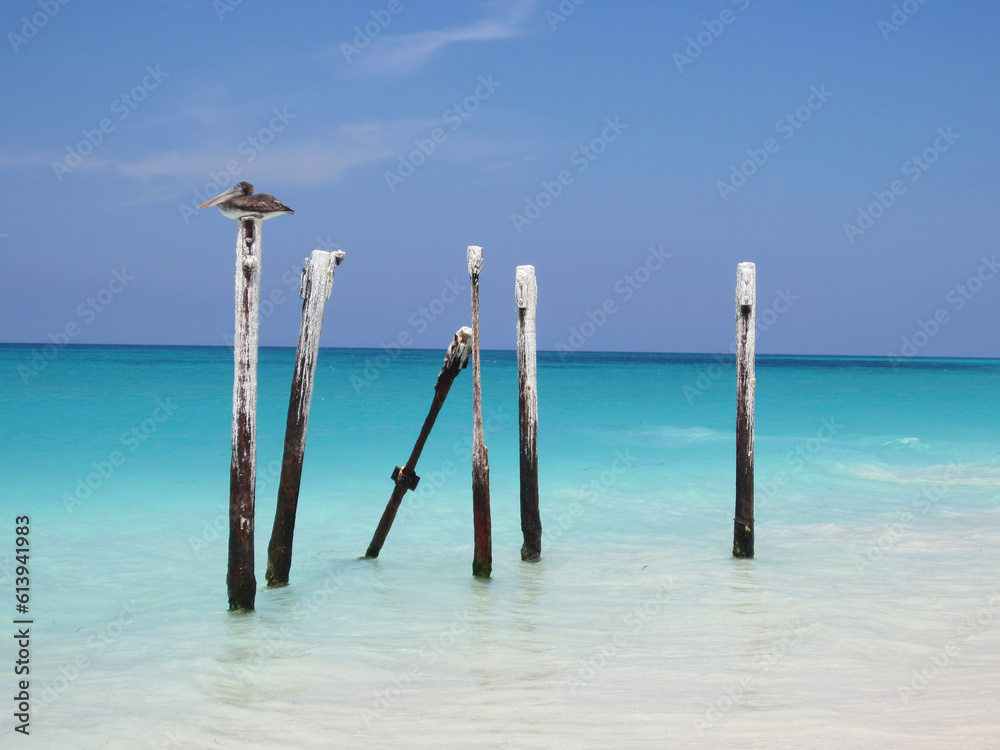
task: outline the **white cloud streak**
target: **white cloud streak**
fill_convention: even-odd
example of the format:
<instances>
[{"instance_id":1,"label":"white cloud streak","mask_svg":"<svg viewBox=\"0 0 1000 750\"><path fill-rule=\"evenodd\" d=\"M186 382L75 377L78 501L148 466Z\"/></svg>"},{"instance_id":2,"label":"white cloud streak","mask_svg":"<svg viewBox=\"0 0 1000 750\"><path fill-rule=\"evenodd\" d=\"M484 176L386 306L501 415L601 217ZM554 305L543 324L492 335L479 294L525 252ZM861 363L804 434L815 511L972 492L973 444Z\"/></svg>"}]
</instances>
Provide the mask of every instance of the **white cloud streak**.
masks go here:
<instances>
[{"instance_id":1,"label":"white cloud streak","mask_svg":"<svg viewBox=\"0 0 1000 750\"><path fill-rule=\"evenodd\" d=\"M423 65L449 45L459 42L492 41L513 38L527 33L525 23L538 0L515 0L501 5L498 13L470 25L404 35L384 35L376 38L359 63L360 69L368 73L390 75L410 72Z\"/></svg>"},{"instance_id":2,"label":"white cloud streak","mask_svg":"<svg viewBox=\"0 0 1000 750\"><path fill-rule=\"evenodd\" d=\"M257 156L251 164L235 159L242 173L252 173L256 179L270 179L291 184L310 185L337 180L348 169L390 156L391 151L362 144L332 147L329 143L312 141L295 144L290 147L276 147ZM121 176L141 181L161 179L204 179L212 171L218 172L226 163L220 161L218 152L190 153L175 151L132 162L109 162L108 166Z\"/></svg>"},{"instance_id":3,"label":"white cloud streak","mask_svg":"<svg viewBox=\"0 0 1000 750\"><path fill-rule=\"evenodd\" d=\"M229 163L234 161L239 167L239 174L232 180L246 179L274 184L298 186L311 186L337 181L350 169L381 160L396 154L392 144L400 139L401 124L369 124L343 125L325 141L316 139L286 144L276 143L256 152L252 162L240 155L235 145L224 148L201 148L196 151L174 150L151 155L131 161L101 160L100 168L141 184L138 192L128 205L160 200L173 200L196 184L200 185L212 179L212 175L223 173Z\"/></svg>"}]
</instances>

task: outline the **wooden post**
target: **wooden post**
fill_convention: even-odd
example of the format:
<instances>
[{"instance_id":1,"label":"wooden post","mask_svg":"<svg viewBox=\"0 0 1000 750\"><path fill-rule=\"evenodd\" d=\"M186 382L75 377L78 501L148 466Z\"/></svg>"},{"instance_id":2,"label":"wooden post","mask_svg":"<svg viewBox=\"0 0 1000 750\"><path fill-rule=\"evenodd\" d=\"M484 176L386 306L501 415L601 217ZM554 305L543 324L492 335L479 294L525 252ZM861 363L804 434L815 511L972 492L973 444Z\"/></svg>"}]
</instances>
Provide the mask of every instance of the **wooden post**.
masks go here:
<instances>
[{"instance_id":1,"label":"wooden post","mask_svg":"<svg viewBox=\"0 0 1000 750\"><path fill-rule=\"evenodd\" d=\"M444 357L444 363L435 385L435 395L409 459L403 467L396 466L391 476L395 483L395 487L364 558L372 559L377 558L384 543L406 491L415 489L420 479L415 473L416 465L439 412L458 373L467 366L472 344L473 330L468 327L462 327L455 335Z\"/></svg>"},{"instance_id":2,"label":"wooden post","mask_svg":"<svg viewBox=\"0 0 1000 750\"><path fill-rule=\"evenodd\" d=\"M256 584L254 572L254 523L256 440L257 363L259 319L259 298L261 263L261 218L243 217L238 219L238 234L236 250L234 362L234 410L232 430L232 453L230 477L230 528L227 581L230 611L254 611Z\"/></svg>"},{"instance_id":3,"label":"wooden post","mask_svg":"<svg viewBox=\"0 0 1000 750\"><path fill-rule=\"evenodd\" d=\"M287 417L283 457L273 529L268 548L267 581L269 587L286 585L289 579L295 519L301 479L310 407L321 335L324 307L331 294L334 270L345 258L344 251L328 252L315 249L305 261L300 284L300 296L303 300L302 317Z\"/></svg>"},{"instance_id":4,"label":"wooden post","mask_svg":"<svg viewBox=\"0 0 1000 750\"><path fill-rule=\"evenodd\" d=\"M754 558L754 412L755 376L755 312L756 298L755 263L743 262L738 267L736 294L736 335L737 345L736 358L737 378L736 493L733 556L739 558Z\"/></svg>"},{"instance_id":5,"label":"wooden post","mask_svg":"<svg viewBox=\"0 0 1000 750\"><path fill-rule=\"evenodd\" d=\"M536 330L537 285L534 266L524 265L516 268L515 298L517 307L517 342L519 385L520 482L521 527L524 541L521 551L521 560L535 562L540 559L542 530L539 508L538 482L537 433L538 428Z\"/></svg>"},{"instance_id":6,"label":"wooden post","mask_svg":"<svg viewBox=\"0 0 1000 750\"><path fill-rule=\"evenodd\" d=\"M482 247L468 245L467 254L468 267L471 282L473 345L473 436L472 457L474 529L474 547L473 576L490 578L492 566L492 552L488 452L484 442L481 395L480 343L479 316L479 278L483 265Z\"/></svg>"}]
</instances>

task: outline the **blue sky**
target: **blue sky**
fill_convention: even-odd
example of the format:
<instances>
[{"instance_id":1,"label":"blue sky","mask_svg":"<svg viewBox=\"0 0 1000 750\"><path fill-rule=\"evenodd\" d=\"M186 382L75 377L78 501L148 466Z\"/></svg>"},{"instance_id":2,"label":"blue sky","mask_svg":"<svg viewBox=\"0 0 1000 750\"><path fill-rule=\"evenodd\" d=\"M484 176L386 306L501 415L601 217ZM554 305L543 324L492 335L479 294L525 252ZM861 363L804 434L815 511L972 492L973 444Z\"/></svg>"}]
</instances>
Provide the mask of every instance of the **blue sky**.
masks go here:
<instances>
[{"instance_id":1,"label":"blue sky","mask_svg":"<svg viewBox=\"0 0 1000 750\"><path fill-rule=\"evenodd\" d=\"M409 333L414 347L443 348L469 316L465 246L483 245L482 336L486 348L514 348L514 267L537 266L540 349L724 352L733 337L733 292L738 261L757 262L759 353L997 356L1000 289L997 131L998 5L983 1L834 2L525 0L420 3L403 0L320 4L174 0L144 3L10 0L0 14L0 180L0 342L223 344L231 333L235 224L213 209L194 213L191 207L242 179L297 210L264 224L261 344L295 346L299 321L298 267L313 248L345 250L323 326L324 346L381 346Z\"/></svg>"}]
</instances>

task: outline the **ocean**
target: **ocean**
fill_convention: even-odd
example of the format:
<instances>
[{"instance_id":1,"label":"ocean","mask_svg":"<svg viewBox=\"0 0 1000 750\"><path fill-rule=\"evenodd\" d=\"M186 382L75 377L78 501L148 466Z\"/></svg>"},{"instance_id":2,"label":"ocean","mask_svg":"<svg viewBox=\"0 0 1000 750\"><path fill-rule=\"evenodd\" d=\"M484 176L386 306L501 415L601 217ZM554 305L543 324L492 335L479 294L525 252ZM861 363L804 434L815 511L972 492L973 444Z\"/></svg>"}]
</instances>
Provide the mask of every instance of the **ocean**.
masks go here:
<instances>
[{"instance_id":1,"label":"ocean","mask_svg":"<svg viewBox=\"0 0 1000 750\"><path fill-rule=\"evenodd\" d=\"M431 400L445 342L440 351L323 349L318 359L289 587L269 590L263 582L295 349L264 348L259 359L256 612L228 613L226 578L233 360L227 348L0 346L0 601L4 747L91 748L887 748L1000 747L996 684L1000 674L1000 361L758 356L756 404L756 558L738 561L731 556L735 481L735 372L731 356L539 352L539 453L543 548L539 564L520 562L516 356L513 352L483 352L483 396L492 498L493 574L489 581L472 578L471 368L459 375L422 455L419 488L407 496L378 560L361 560L392 490L391 471L407 459ZM12 738L17 706L17 618L30 624L30 739ZM30 602L27 615L14 610L18 516L30 517Z\"/></svg>"}]
</instances>

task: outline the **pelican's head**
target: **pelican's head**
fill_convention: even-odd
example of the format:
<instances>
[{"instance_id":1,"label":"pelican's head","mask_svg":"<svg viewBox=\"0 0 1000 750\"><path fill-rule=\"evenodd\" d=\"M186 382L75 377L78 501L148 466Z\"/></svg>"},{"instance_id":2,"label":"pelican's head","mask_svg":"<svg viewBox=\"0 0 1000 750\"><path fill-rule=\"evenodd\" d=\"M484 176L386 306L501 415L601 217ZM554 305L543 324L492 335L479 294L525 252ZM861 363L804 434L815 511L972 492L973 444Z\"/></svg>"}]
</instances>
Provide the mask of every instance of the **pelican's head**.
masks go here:
<instances>
[{"instance_id":1,"label":"pelican's head","mask_svg":"<svg viewBox=\"0 0 1000 750\"><path fill-rule=\"evenodd\" d=\"M249 182L241 181L241 182L212 199L198 206L199 209L217 205L233 198L243 195L249 195L253 194L253 187Z\"/></svg>"}]
</instances>

